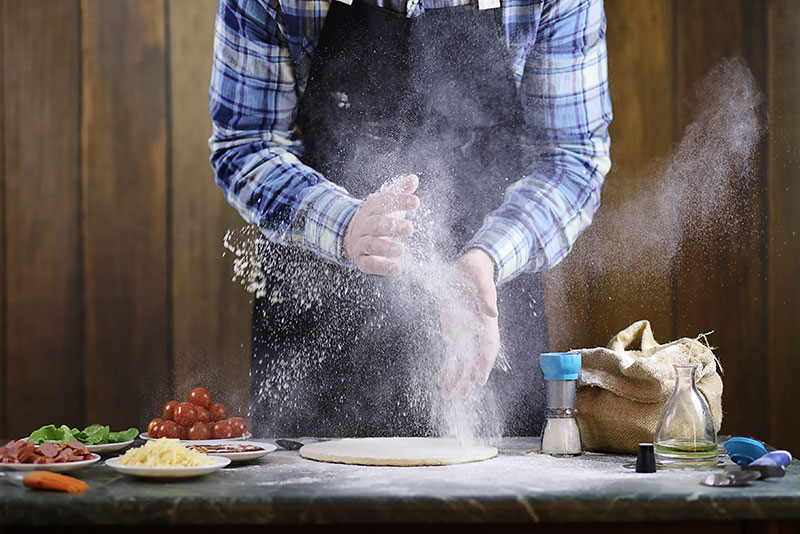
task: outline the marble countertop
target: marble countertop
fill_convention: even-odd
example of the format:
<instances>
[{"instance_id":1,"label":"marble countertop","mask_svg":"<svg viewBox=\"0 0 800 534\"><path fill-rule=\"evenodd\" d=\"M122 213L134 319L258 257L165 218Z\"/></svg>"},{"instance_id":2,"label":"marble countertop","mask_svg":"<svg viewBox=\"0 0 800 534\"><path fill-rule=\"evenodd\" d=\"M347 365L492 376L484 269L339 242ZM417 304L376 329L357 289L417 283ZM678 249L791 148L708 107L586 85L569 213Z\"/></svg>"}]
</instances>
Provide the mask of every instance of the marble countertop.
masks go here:
<instances>
[{"instance_id":1,"label":"marble countertop","mask_svg":"<svg viewBox=\"0 0 800 534\"><path fill-rule=\"evenodd\" d=\"M717 488L702 486L699 481L711 470L661 470L654 474L635 474L631 456L588 455L572 458L557 458L529 452L539 446L538 438L509 438L500 443L500 456L484 462L440 467L369 467L319 463L301 458L296 451L278 450L251 464L233 464L224 470L199 478L168 482L126 477L99 463L71 474L88 482L90 490L82 496L23 489L0 481L0 525L67 524L256 524L435 523L527 523L531 522L800 519L800 462L793 460L784 478L758 481L747 487Z\"/></svg>"}]
</instances>

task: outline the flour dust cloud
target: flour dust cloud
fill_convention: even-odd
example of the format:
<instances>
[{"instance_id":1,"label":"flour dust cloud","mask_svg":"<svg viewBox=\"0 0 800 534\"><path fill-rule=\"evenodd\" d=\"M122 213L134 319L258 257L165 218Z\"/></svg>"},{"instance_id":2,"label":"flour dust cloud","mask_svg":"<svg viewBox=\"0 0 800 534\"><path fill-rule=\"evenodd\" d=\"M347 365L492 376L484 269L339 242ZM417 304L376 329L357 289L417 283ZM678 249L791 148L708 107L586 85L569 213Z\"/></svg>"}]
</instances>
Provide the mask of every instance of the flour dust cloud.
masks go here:
<instances>
[{"instance_id":1,"label":"flour dust cloud","mask_svg":"<svg viewBox=\"0 0 800 534\"><path fill-rule=\"evenodd\" d=\"M412 139L398 147L375 136L357 148L358 162L349 164L350 192L361 199L376 189L375 176L387 179L409 173L419 173L421 208L407 215L415 224L415 233L405 241L404 275L392 278L369 276L335 265L310 261L307 253L269 243L254 226L227 233L223 244L233 258L234 280L260 299L255 312L269 318L267 327L253 332L258 350L252 368L251 404L263 408L267 435L303 434L304 427L326 436L348 435L348 429L332 422L343 418L366 429L362 435L372 435L387 427L390 434L455 436L465 442L492 441L507 432L507 421L536 405L543 409L543 390L536 351L531 351L527 368L503 358L510 337L501 338L501 353L488 386L473 389L467 397L443 398L436 380L443 363L444 350L438 308L452 266L466 240L454 230L454 219L463 227L476 231L481 219L466 221L453 168L437 159L443 147L464 146L464 138L441 138L436 146L417 146ZM760 95L749 71L741 60L727 60L712 71L699 87L697 115L667 161L653 168L658 177L630 194L614 212L597 214L612 220L613 233L606 232L602 259L584 256L571 264L632 278L669 276L667 259L675 256L687 235L718 230L733 218L747 216L735 208L737 184L752 177L751 160L763 127L759 118ZM515 180L513 176L487 194L483 215L501 203L504 189ZM530 295L530 308L535 309L539 295ZM464 325L464 337L471 336L471 325ZM543 413L530 413L529 417L543 419ZM311 342L297 343L303 336Z\"/></svg>"},{"instance_id":2,"label":"flour dust cloud","mask_svg":"<svg viewBox=\"0 0 800 534\"><path fill-rule=\"evenodd\" d=\"M690 260L696 247L725 247L732 257L737 253L738 240L731 233L744 226L753 225L756 214L746 211L746 192L752 191L758 179L754 163L759 141L767 127L762 111L762 96L750 71L742 59L733 58L725 60L711 70L696 88L691 108L693 118L669 157L654 161L639 181L622 192L623 198L613 207L601 204L595 219L595 227L589 230L568 260L569 272L554 273L550 281L558 289L552 293L568 292L573 272L591 273L606 284L593 290L607 292L609 300L615 298L609 287L642 287L642 308L647 306L648 288L670 283L671 271L679 254ZM564 338L581 337L572 325L559 324Z\"/></svg>"}]
</instances>

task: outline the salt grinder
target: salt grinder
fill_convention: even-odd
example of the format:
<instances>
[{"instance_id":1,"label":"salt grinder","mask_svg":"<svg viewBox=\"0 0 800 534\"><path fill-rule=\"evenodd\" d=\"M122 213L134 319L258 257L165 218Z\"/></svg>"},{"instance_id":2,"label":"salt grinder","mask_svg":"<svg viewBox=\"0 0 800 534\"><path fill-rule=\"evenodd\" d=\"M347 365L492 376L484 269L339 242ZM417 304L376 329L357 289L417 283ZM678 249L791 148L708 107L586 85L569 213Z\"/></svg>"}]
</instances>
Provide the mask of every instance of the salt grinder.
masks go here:
<instances>
[{"instance_id":1,"label":"salt grinder","mask_svg":"<svg viewBox=\"0 0 800 534\"><path fill-rule=\"evenodd\" d=\"M540 355L540 365L543 372L546 386L547 406L545 412L546 420L542 436L542 453L558 456L573 456L581 454L581 442L579 429L575 417L577 413L575 401L576 389L576 382L581 364L581 354L573 352L563 353L544 353Z\"/></svg>"}]
</instances>

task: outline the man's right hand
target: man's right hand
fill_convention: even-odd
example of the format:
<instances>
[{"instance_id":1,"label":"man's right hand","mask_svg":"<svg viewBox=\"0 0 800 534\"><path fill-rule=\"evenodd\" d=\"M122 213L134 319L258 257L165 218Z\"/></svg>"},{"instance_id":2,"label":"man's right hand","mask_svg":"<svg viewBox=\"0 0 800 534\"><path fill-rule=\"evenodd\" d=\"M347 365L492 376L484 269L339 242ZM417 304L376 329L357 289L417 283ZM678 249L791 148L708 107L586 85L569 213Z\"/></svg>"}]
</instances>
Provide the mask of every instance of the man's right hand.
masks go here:
<instances>
[{"instance_id":1,"label":"man's right hand","mask_svg":"<svg viewBox=\"0 0 800 534\"><path fill-rule=\"evenodd\" d=\"M345 256L353 260L359 269L367 274L390 275L399 275L403 270L398 260L405 252L405 246L394 238L409 236L413 233L413 224L398 213L414 210L419 206L419 199L413 194L418 187L419 181L417 175L411 174L387 182L377 192L370 195L351 219L344 236L343 244Z\"/></svg>"}]
</instances>

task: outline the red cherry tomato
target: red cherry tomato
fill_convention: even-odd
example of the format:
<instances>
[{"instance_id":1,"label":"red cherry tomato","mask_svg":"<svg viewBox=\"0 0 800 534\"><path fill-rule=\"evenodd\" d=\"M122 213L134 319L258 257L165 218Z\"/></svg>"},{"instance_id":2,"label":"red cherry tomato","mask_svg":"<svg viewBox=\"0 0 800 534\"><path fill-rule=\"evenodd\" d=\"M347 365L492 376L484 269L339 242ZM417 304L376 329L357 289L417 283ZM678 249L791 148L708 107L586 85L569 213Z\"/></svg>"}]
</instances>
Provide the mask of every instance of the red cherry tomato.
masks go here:
<instances>
[{"instance_id":1,"label":"red cherry tomato","mask_svg":"<svg viewBox=\"0 0 800 534\"><path fill-rule=\"evenodd\" d=\"M213 402L209 404L208 409L210 420L215 422L224 420L227 416L227 412L224 406L219 403Z\"/></svg>"},{"instance_id":2,"label":"red cherry tomato","mask_svg":"<svg viewBox=\"0 0 800 534\"><path fill-rule=\"evenodd\" d=\"M174 421L164 421L161 427L162 433L162 437L177 439L181 438L180 437L180 428L178 424Z\"/></svg>"},{"instance_id":3,"label":"red cherry tomato","mask_svg":"<svg viewBox=\"0 0 800 534\"><path fill-rule=\"evenodd\" d=\"M179 439L184 440L188 439L188 429L191 427L184 426L180 426L179 424Z\"/></svg>"},{"instance_id":4,"label":"red cherry tomato","mask_svg":"<svg viewBox=\"0 0 800 534\"><path fill-rule=\"evenodd\" d=\"M210 417L209 413L207 409L201 406L195 406L196 422L204 423L208 423L210 421Z\"/></svg>"},{"instance_id":5,"label":"red cherry tomato","mask_svg":"<svg viewBox=\"0 0 800 534\"><path fill-rule=\"evenodd\" d=\"M174 420L174 414L175 408L180 404L175 400L171 400L164 405L163 410L163 420Z\"/></svg>"},{"instance_id":6,"label":"red cherry tomato","mask_svg":"<svg viewBox=\"0 0 800 534\"><path fill-rule=\"evenodd\" d=\"M150 437L154 437L154 430L156 426L161 424L164 420L160 418L156 418L156 419L151 420L149 424L148 425L148 430L147 432Z\"/></svg>"},{"instance_id":7,"label":"red cherry tomato","mask_svg":"<svg viewBox=\"0 0 800 534\"><path fill-rule=\"evenodd\" d=\"M190 427L188 429L187 439L192 440L207 440L211 438L211 431L209 427L206 423L199 422L194 424Z\"/></svg>"},{"instance_id":8,"label":"red cherry tomato","mask_svg":"<svg viewBox=\"0 0 800 534\"><path fill-rule=\"evenodd\" d=\"M227 420L217 421L218 422L213 423L212 430L212 434L213 438L218 439L228 439L233 437L233 432L230 424Z\"/></svg>"},{"instance_id":9,"label":"red cherry tomato","mask_svg":"<svg viewBox=\"0 0 800 534\"><path fill-rule=\"evenodd\" d=\"M189 402L197 406L207 407L211 402L211 395L206 389L197 387L191 391L188 397Z\"/></svg>"},{"instance_id":10,"label":"red cherry tomato","mask_svg":"<svg viewBox=\"0 0 800 534\"><path fill-rule=\"evenodd\" d=\"M187 402L185 403L181 403L175 408L174 421L182 426L191 426L196 420L195 406Z\"/></svg>"},{"instance_id":11,"label":"red cherry tomato","mask_svg":"<svg viewBox=\"0 0 800 534\"><path fill-rule=\"evenodd\" d=\"M237 417L227 419L230 425L233 433L232 437L241 437L246 433L247 429L247 425L245 421L241 418Z\"/></svg>"},{"instance_id":12,"label":"red cherry tomato","mask_svg":"<svg viewBox=\"0 0 800 534\"><path fill-rule=\"evenodd\" d=\"M159 420L161 421L153 425L148 427L148 435L152 438L157 439L163 437L163 426L164 420Z\"/></svg>"}]
</instances>

